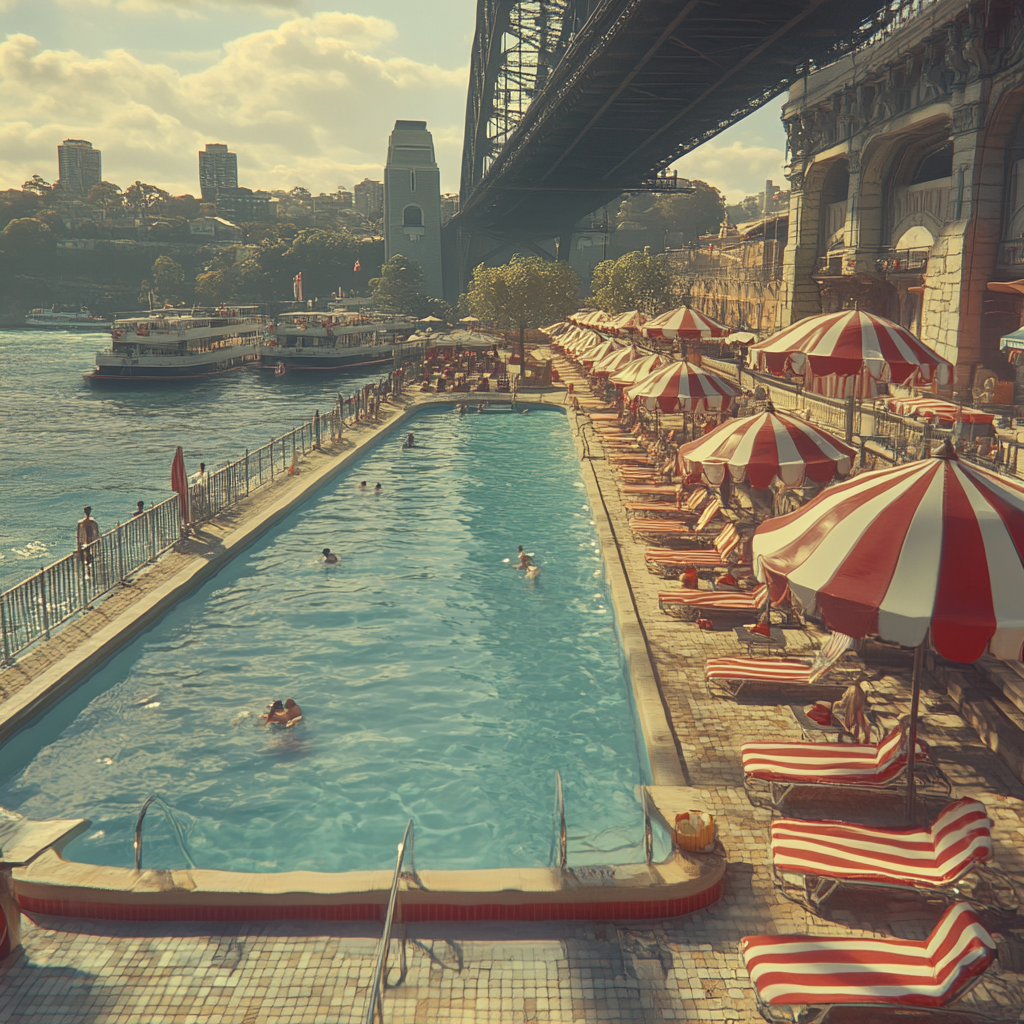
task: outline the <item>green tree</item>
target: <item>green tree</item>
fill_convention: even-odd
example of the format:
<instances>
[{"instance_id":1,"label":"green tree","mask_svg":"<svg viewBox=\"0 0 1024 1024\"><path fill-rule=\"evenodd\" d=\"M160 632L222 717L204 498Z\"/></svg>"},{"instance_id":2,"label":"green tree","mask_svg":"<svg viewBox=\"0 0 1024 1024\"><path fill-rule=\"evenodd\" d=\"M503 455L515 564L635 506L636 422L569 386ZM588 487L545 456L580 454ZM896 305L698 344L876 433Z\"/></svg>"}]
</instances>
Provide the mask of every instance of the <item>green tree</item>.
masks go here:
<instances>
[{"instance_id":1,"label":"green tree","mask_svg":"<svg viewBox=\"0 0 1024 1024\"><path fill-rule=\"evenodd\" d=\"M115 216L124 210L124 195L119 186L111 182L104 181L96 185L92 186L88 194L87 202L104 210L107 216Z\"/></svg>"},{"instance_id":2,"label":"green tree","mask_svg":"<svg viewBox=\"0 0 1024 1024\"><path fill-rule=\"evenodd\" d=\"M159 301L175 304L185 299L185 275L183 267L170 257L165 255L157 258L153 265L151 277L153 290Z\"/></svg>"},{"instance_id":3,"label":"green tree","mask_svg":"<svg viewBox=\"0 0 1024 1024\"><path fill-rule=\"evenodd\" d=\"M237 269L233 267L209 270L196 278L195 296L198 303L208 305L217 305L229 302L237 301L243 286L241 275Z\"/></svg>"},{"instance_id":4,"label":"green tree","mask_svg":"<svg viewBox=\"0 0 1024 1024\"><path fill-rule=\"evenodd\" d=\"M694 192L690 194L663 194L641 193L627 195L620 207L616 221L619 230L641 231L645 234L644 242L656 251L662 251L667 245L669 234L681 235L681 242L695 242L700 235L718 230L724 216L725 202L717 189L702 181L693 181Z\"/></svg>"},{"instance_id":5,"label":"green tree","mask_svg":"<svg viewBox=\"0 0 1024 1024\"><path fill-rule=\"evenodd\" d=\"M369 285L373 299L380 308L387 312L416 315L413 310L425 297L424 289L425 285L423 271L419 264L400 254L396 254L381 267L381 276L370 280Z\"/></svg>"},{"instance_id":6,"label":"green tree","mask_svg":"<svg viewBox=\"0 0 1024 1024\"><path fill-rule=\"evenodd\" d=\"M481 265L475 268L467 295L467 303L473 315L496 327L518 329L521 373L525 371L525 330L556 320L563 319L578 306L579 278L567 262L551 262L537 256L515 255L507 265L491 268Z\"/></svg>"},{"instance_id":7,"label":"green tree","mask_svg":"<svg viewBox=\"0 0 1024 1024\"><path fill-rule=\"evenodd\" d=\"M137 180L124 191L124 206L135 215L145 220L154 206L169 198L169 193L157 187Z\"/></svg>"},{"instance_id":8,"label":"green tree","mask_svg":"<svg viewBox=\"0 0 1024 1024\"><path fill-rule=\"evenodd\" d=\"M611 313L621 313L636 309L650 316L656 315L669 307L672 289L671 275L663 257L651 255L646 247L643 252L628 253L616 260L603 261L596 266L593 272L591 291L598 308Z\"/></svg>"},{"instance_id":9,"label":"green tree","mask_svg":"<svg viewBox=\"0 0 1024 1024\"><path fill-rule=\"evenodd\" d=\"M305 294L309 296L327 296L338 288L348 290L354 278L353 268L358 255L358 242L349 232L307 228L297 234L284 254L284 259L292 275L302 271Z\"/></svg>"}]
</instances>

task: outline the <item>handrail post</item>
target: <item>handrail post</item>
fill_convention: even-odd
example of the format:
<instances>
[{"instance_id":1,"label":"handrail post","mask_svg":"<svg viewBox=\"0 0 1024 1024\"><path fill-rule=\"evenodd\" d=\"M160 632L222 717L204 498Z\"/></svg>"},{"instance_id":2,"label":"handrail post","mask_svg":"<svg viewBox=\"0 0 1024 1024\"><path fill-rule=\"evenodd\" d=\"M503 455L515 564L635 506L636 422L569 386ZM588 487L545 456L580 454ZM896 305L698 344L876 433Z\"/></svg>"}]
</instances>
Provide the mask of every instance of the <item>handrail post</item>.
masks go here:
<instances>
[{"instance_id":1,"label":"handrail post","mask_svg":"<svg viewBox=\"0 0 1024 1024\"><path fill-rule=\"evenodd\" d=\"M641 784L641 796L644 818L644 840L645 862L649 867L653 859L653 832L649 809L647 787Z\"/></svg>"},{"instance_id":2,"label":"handrail post","mask_svg":"<svg viewBox=\"0 0 1024 1024\"><path fill-rule=\"evenodd\" d=\"M134 842L134 867L135 871L141 870L141 854L142 848L141 841L141 837L143 822L149 807L153 801L154 797L150 796L145 801L142 807L136 824Z\"/></svg>"},{"instance_id":3,"label":"handrail post","mask_svg":"<svg viewBox=\"0 0 1024 1024\"><path fill-rule=\"evenodd\" d=\"M115 528L116 538L116 547L117 563L118 581L123 583L125 578L124 567L123 538L123 532L121 528L121 524L117 523Z\"/></svg>"},{"instance_id":4,"label":"handrail post","mask_svg":"<svg viewBox=\"0 0 1024 1024\"><path fill-rule=\"evenodd\" d=\"M244 466L246 490L246 496L248 496L250 492L249 477L249 449L246 447L244 459Z\"/></svg>"},{"instance_id":5,"label":"handrail post","mask_svg":"<svg viewBox=\"0 0 1024 1024\"><path fill-rule=\"evenodd\" d=\"M41 603L44 635L46 639L50 638L48 609L47 608L45 578L45 569L41 568L39 574L40 599Z\"/></svg>"},{"instance_id":6,"label":"handrail post","mask_svg":"<svg viewBox=\"0 0 1024 1024\"><path fill-rule=\"evenodd\" d=\"M560 772L556 768L556 807L559 818L558 847L558 866L561 871L565 871L567 867L567 837L564 800L562 783Z\"/></svg>"},{"instance_id":7,"label":"handrail post","mask_svg":"<svg viewBox=\"0 0 1024 1024\"><path fill-rule=\"evenodd\" d=\"M2 642L2 650L3 662L5 665L10 664L10 655L7 626L7 618L4 608L4 602L0 599L0 642Z\"/></svg>"}]
</instances>

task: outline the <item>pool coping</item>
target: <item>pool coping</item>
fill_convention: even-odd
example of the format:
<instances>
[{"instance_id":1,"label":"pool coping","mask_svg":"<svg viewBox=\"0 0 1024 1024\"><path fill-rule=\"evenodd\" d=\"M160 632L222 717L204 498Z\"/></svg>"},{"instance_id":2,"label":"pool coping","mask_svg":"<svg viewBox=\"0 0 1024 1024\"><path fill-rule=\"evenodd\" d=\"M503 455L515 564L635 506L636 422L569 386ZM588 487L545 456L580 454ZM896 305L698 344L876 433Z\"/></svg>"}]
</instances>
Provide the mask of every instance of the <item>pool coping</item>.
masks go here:
<instances>
[{"instance_id":1,"label":"pool coping","mask_svg":"<svg viewBox=\"0 0 1024 1024\"><path fill-rule=\"evenodd\" d=\"M386 905L392 872L232 872L201 869L142 871L68 861L52 849L13 873L15 891L24 913L126 920L248 920L280 917L320 920L379 920ZM635 919L680 916L710 905L720 897L726 862L721 848L701 855L674 851L665 861L650 865L610 865L601 869L487 869L421 872L422 888L404 880L401 897L409 920L506 920ZM149 593L0 706L0 743L64 696L108 658L213 575L377 443L425 407L459 404L463 396L421 396L414 393L406 406L346 453L302 474L306 479L223 537L222 550L212 558L199 558ZM633 694L635 710L651 768L653 786L645 787L652 816L670 832L677 813L701 806L698 795L688 790L624 567L596 475L582 472L586 454L578 431L572 435L599 542ZM518 396L516 405L551 408L563 412L568 430L575 426L567 408L545 395ZM479 397L488 404L507 404L511 399Z\"/></svg>"}]
</instances>

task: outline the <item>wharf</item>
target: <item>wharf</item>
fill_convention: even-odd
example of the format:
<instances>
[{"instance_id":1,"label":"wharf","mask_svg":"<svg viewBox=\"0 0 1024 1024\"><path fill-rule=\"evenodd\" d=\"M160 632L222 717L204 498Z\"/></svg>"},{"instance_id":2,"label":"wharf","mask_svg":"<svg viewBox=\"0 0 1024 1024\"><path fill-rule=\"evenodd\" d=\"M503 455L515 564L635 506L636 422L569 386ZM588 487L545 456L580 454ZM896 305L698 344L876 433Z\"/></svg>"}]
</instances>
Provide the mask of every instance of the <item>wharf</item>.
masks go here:
<instances>
[{"instance_id":1,"label":"wharf","mask_svg":"<svg viewBox=\"0 0 1024 1024\"><path fill-rule=\"evenodd\" d=\"M880 897L833 899L825 917L813 915L776 893L769 869L768 827L772 814L750 806L743 789L738 746L745 740L799 738L799 729L786 707L715 700L703 688L703 664L708 657L743 654L733 632L702 630L661 613L656 593L665 586L645 569L642 545L633 542L611 467L584 422L586 409L597 410L566 363L557 363L564 380L574 381L585 410L575 425L589 438L584 470L605 506L615 547L605 557L620 560L668 717L682 773L702 808L715 814L728 860L723 896L714 906L683 918L631 923L407 924L407 971L385 995L385 1019L396 1022L492 1022L496 1024L585 1024L596 1022L712 1021L751 1024L760 1020L738 948L740 937L757 932L923 937L940 911L917 900ZM126 923L43 917L24 925L24 953L0 967L0 1021L53 1021L98 1024L332 1024L363 1019L379 925L294 921L211 924ZM1024 786L961 718L953 697L937 685L926 685L922 697L923 733L959 795L982 799L993 819L997 866L1019 877L1024 873ZM905 713L909 705L909 662L877 660L865 666L872 678L867 688L872 710L891 718ZM1001 960L1011 971L1024 965L1024 917L1015 917L998 929ZM809 650L820 637L810 630L787 631L790 653ZM211 550L178 552L174 558L206 560L231 529L210 539ZM300 477L253 499L281 502ZM565 392L557 391L542 400L561 404ZM332 453L312 456L311 469ZM250 513L239 505L236 526ZM59 659L55 654L41 668L49 671Z\"/></svg>"}]
</instances>

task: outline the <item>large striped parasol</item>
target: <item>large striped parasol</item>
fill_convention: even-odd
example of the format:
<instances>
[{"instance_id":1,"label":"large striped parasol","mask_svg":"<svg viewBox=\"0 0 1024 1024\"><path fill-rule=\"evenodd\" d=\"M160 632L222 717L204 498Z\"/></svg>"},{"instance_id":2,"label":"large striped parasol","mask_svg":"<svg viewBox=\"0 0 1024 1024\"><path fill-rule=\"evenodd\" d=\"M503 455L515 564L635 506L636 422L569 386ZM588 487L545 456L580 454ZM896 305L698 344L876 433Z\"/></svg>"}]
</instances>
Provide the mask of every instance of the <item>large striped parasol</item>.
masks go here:
<instances>
[{"instance_id":1,"label":"large striped parasol","mask_svg":"<svg viewBox=\"0 0 1024 1024\"><path fill-rule=\"evenodd\" d=\"M748 481L754 488L768 488L776 478L788 486L801 486L806 478L818 483L826 483L849 473L857 452L822 429L796 416L767 410L754 415L728 420L703 437L683 445L678 452L679 465L687 477L697 468L701 468L707 481L716 487L723 482L727 469L734 482Z\"/></svg>"},{"instance_id":2,"label":"large striped parasol","mask_svg":"<svg viewBox=\"0 0 1024 1024\"><path fill-rule=\"evenodd\" d=\"M902 383L909 381L949 383L952 365L895 322L857 309L807 317L749 348L749 353L753 366L780 376L787 373L802 375L809 369L816 378L835 376L841 379L856 378L865 373L874 380Z\"/></svg>"},{"instance_id":3,"label":"large striped parasol","mask_svg":"<svg viewBox=\"0 0 1024 1024\"><path fill-rule=\"evenodd\" d=\"M613 376L631 363L644 357L644 353L634 345L620 348L594 363L591 371L594 376L605 377Z\"/></svg>"},{"instance_id":4,"label":"large striped parasol","mask_svg":"<svg viewBox=\"0 0 1024 1024\"><path fill-rule=\"evenodd\" d=\"M645 338L661 338L667 340L705 340L713 338L725 338L731 331L708 316L686 306L682 306L652 319L642 326L641 331Z\"/></svg>"},{"instance_id":5,"label":"large striped parasol","mask_svg":"<svg viewBox=\"0 0 1024 1024\"><path fill-rule=\"evenodd\" d=\"M709 411L718 411L727 409L733 397L739 394L738 389L729 382L686 361L677 361L665 365L627 389L626 396L629 401L636 401L649 410L660 409L663 413Z\"/></svg>"},{"instance_id":6,"label":"large striped parasol","mask_svg":"<svg viewBox=\"0 0 1024 1024\"><path fill-rule=\"evenodd\" d=\"M617 387L628 387L647 377L660 367L666 364L667 360L663 355L653 354L631 362L624 366L617 372L611 375L610 382Z\"/></svg>"},{"instance_id":7,"label":"large striped parasol","mask_svg":"<svg viewBox=\"0 0 1024 1024\"><path fill-rule=\"evenodd\" d=\"M1024 487L995 477L958 460L950 447L940 456L868 473L831 487L797 512L762 523L753 540L757 574L770 582L774 599L782 599L787 586L808 610L818 610L831 628L855 637L875 634L886 640L909 646L921 645L929 628L936 651L952 661L973 662L989 648L996 657L1020 660L1024 643Z\"/></svg>"},{"instance_id":8,"label":"large striped parasol","mask_svg":"<svg viewBox=\"0 0 1024 1024\"><path fill-rule=\"evenodd\" d=\"M633 310L612 317L601 327L603 331L614 334L622 334L640 330L643 325L648 321L648 317L637 310Z\"/></svg>"}]
</instances>

